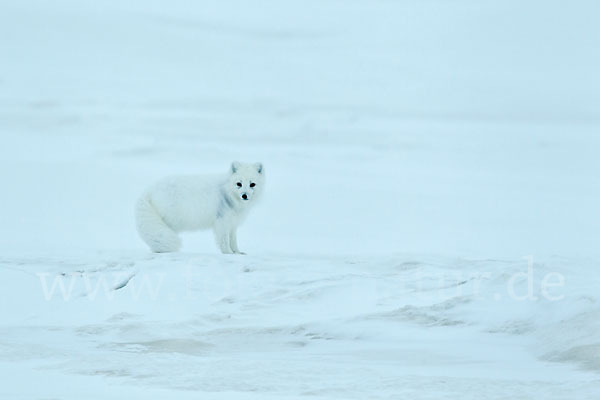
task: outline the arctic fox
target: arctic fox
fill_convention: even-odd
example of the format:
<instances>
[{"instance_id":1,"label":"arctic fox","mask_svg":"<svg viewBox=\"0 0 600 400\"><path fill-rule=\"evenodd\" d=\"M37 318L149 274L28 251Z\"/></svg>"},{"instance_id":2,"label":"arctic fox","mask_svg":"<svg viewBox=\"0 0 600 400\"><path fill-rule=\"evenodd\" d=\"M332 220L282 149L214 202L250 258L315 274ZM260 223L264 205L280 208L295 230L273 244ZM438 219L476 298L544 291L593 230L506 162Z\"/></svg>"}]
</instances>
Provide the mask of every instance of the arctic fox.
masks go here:
<instances>
[{"instance_id":1,"label":"arctic fox","mask_svg":"<svg viewBox=\"0 0 600 400\"><path fill-rule=\"evenodd\" d=\"M223 254L244 254L238 248L236 232L239 225L246 216L251 206L260 197L264 184L264 169L261 163L245 163L233 162L228 175L218 176L207 175L189 176L175 176L166 178L151 187L139 200L136 207L136 222L139 235L154 252L173 252L179 250L181 243L178 232L191 231L212 228L218 245Z\"/></svg>"}]
</instances>

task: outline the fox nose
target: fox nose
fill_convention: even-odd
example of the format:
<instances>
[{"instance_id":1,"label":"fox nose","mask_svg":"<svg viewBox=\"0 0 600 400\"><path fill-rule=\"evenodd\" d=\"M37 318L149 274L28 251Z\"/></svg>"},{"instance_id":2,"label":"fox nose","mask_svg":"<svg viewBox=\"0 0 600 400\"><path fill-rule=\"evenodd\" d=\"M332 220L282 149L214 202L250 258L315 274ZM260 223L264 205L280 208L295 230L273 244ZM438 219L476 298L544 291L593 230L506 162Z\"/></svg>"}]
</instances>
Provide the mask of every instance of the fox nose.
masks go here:
<instances>
[{"instance_id":1,"label":"fox nose","mask_svg":"<svg viewBox=\"0 0 600 400\"><path fill-rule=\"evenodd\" d=\"M248 200L248 197L246 193L243 193L241 197L242 197L243 200Z\"/></svg>"}]
</instances>

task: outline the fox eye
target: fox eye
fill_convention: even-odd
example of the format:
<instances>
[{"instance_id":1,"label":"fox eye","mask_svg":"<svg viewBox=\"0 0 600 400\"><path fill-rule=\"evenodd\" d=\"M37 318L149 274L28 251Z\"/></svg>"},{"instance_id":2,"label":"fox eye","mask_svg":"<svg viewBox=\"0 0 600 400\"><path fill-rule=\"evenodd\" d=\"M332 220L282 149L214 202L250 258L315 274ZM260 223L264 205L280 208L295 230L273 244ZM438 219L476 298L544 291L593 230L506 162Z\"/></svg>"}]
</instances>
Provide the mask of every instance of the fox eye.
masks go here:
<instances>
[{"instance_id":1,"label":"fox eye","mask_svg":"<svg viewBox=\"0 0 600 400\"><path fill-rule=\"evenodd\" d=\"M237 182L237 186L240 187L242 187L242 183L241 182Z\"/></svg>"},{"instance_id":2,"label":"fox eye","mask_svg":"<svg viewBox=\"0 0 600 400\"><path fill-rule=\"evenodd\" d=\"M256 186L256 184L254 183L250 183L249 187L250 186L252 188Z\"/></svg>"}]
</instances>

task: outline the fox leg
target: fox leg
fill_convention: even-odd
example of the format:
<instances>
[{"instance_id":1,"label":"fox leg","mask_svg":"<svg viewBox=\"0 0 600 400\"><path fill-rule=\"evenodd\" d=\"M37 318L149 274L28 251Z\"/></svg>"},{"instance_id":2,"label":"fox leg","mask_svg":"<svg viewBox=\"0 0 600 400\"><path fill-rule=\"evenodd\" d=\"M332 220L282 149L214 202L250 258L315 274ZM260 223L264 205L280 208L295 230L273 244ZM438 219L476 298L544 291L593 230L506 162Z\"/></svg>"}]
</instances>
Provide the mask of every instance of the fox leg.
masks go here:
<instances>
[{"instance_id":1,"label":"fox leg","mask_svg":"<svg viewBox=\"0 0 600 400\"><path fill-rule=\"evenodd\" d=\"M180 250L181 242L176 232L169 227L155 209L150 201L147 197L143 197L138 201L136 209L136 223L138 232L141 237L153 251L158 253L165 252L174 252Z\"/></svg>"},{"instance_id":2,"label":"fox leg","mask_svg":"<svg viewBox=\"0 0 600 400\"><path fill-rule=\"evenodd\" d=\"M234 253L231 247L230 239L229 230L224 222L221 220L216 223L214 228L214 232L216 241L218 246L223 254L230 254Z\"/></svg>"},{"instance_id":3,"label":"fox leg","mask_svg":"<svg viewBox=\"0 0 600 400\"><path fill-rule=\"evenodd\" d=\"M238 247L237 240L237 230L238 229L234 228L230 230L229 235L230 246L232 251L236 254L240 254L244 255L246 253L241 252Z\"/></svg>"}]
</instances>

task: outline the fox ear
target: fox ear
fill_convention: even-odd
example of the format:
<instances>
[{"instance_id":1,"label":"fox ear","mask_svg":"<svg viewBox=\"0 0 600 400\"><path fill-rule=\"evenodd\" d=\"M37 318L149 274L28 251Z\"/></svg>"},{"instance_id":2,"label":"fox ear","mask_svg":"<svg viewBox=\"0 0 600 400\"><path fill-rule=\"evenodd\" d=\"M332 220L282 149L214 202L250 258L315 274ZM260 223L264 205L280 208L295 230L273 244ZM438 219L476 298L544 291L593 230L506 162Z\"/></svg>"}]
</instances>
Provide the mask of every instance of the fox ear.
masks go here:
<instances>
[{"instance_id":1,"label":"fox ear","mask_svg":"<svg viewBox=\"0 0 600 400\"><path fill-rule=\"evenodd\" d=\"M233 161L231 165L231 173L236 173L240 166L240 163L236 161Z\"/></svg>"},{"instance_id":2,"label":"fox ear","mask_svg":"<svg viewBox=\"0 0 600 400\"><path fill-rule=\"evenodd\" d=\"M263 170L263 164L261 163L255 163L255 166L259 174L262 174Z\"/></svg>"}]
</instances>

